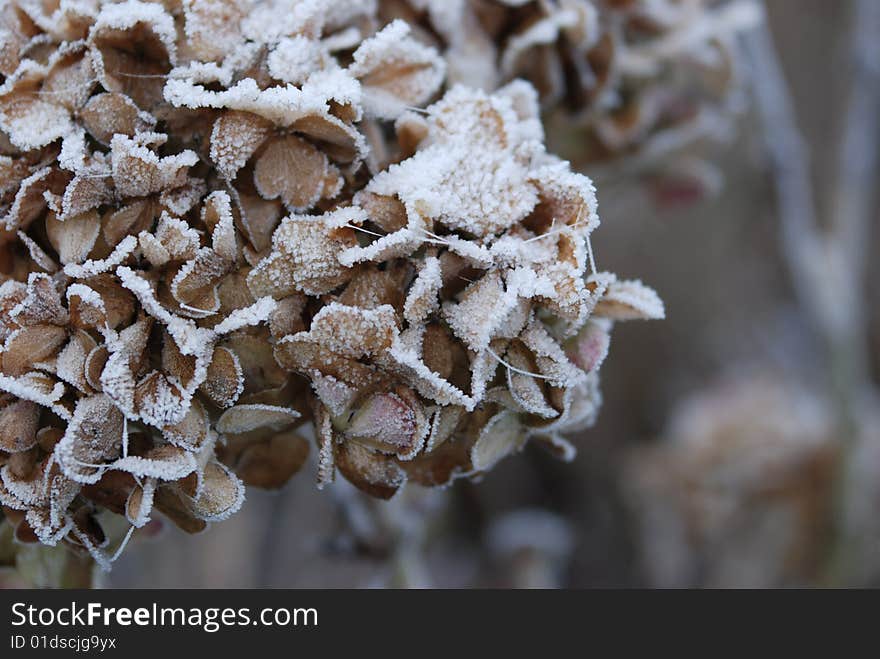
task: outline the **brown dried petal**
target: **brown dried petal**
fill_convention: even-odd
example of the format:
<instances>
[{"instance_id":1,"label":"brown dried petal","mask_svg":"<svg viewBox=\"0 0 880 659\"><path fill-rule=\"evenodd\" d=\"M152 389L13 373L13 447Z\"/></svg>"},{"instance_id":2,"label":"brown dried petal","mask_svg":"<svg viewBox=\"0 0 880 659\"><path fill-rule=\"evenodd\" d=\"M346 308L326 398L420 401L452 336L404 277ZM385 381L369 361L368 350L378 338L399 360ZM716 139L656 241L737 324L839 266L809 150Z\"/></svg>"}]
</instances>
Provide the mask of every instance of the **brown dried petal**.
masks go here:
<instances>
[{"instance_id":1,"label":"brown dried petal","mask_svg":"<svg viewBox=\"0 0 880 659\"><path fill-rule=\"evenodd\" d=\"M619 320L646 319L661 319L665 317L664 304L655 291L636 280L629 281L617 281L610 283L604 296L599 300L594 311L595 316Z\"/></svg>"},{"instance_id":2,"label":"brown dried petal","mask_svg":"<svg viewBox=\"0 0 880 659\"><path fill-rule=\"evenodd\" d=\"M378 387L388 382L388 377L372 367L361 363L355 359L345 357L307 339L300 339L296 335L283 338L276 346L274 354L277 361L283 368L306 374L317 371L324 375L333 377L355 388L368 387Z\"/></svg>"},{"instance_id":3,"label":"brown dried petal","mask_svg":"<svg viewBox=\"0 0 880 659\"><path fill-rule=\"evenodd\" d=\"M231 181L256 151L272 130L272 122L252 113L236 111L228 111L220 116L214 124L211 136L210 157L220 175L224 178Z\"/></svg>"},{"instance_id":4,"label":"brown dried petal","mask_svg":"<svg viewBox=\"0 0 880 659\"><path fill-rule=\"evenodd\" d=\"M308 300L307 296L300 294L293 294L278 301L276 308L269 320L271 335L277 339L306 330L303 311Z\"/></svg>"},{"instance_id":5,"label":"brown dried petal","mask_svg":"<svg viewBox=\"0 0 880 659\"><path fill-rule=\"evenodd\" d=\"M191 534L199 533L207 527L207 523L203 520L196 518L177 492L172 487L157 487L154 498L154 506L182 530Z\"/></svg>"},{"instance_id":6,"label":"brown dried petal","mask_svg":"<svg viewBox=\"0 0 880 659\"><path fill-rule=\"evenodd\" d=\"M463 416L466 412L463 407L452 405L447 405L439 408L434 414L431 423L430 432L426 440L424 451L425 454L429 454L440 446L451 437Z\"/></svg>"},{"instance_id":7,"label":"brown dried petal","mask_svg":"<svg viewBox=\"0 0 880 659\"><path fill-rule=\"evenodd\" d=\"M141 528L147 524L150 520L150 514L152 510L156 484L154 479L146 479L143 486L136 484L132 490L125 504L125 515L129 522L137 528Z\"/></svg>"},{"instance_id":8,"label":"brown dried petal","mask_svg":"<svg viewBox=\"0 0 880 659\"><path fill-rule=\"evenodd\" d=\"M295 422L300 417L300 413L293 409L271 405L259 404L240 404L226 410L217 421L216 428L220 433L237 434L248 432L260 428L269 428L275 430L281 430Z\"/></svg>"},{"instance_id":9,"label":"brown dried petal","mask_svg":"<svg viewBox=\"0 0 880 659\"><path fill-rule=\"evenodd\" d=\"M393 458L373 451L355 442L350 441L335 446L335 464L341 474L356 487L370 495L382 499L390 499L406 481L406 473Z\"/></svg>"},{"instance_id":10,"label":"brown dried petal","mask_svg":"<svg viewBox=\"0 0 880 659\"><path fill-rule=\"evenodd\" d=\"M208 310L215 311L219 308L219 297L215 290L220 280L230 267L230 262L209 248L200 248L195 259L183 265L171 281L170 288L172 294L180 305L200 309L204 307L198 303L207 297L216 302L216 306Z\"/></svg>"},{"instance_id":11,"label":"brown dried petal","mask_svg":"<svg viewBox=\"0 0 880 659\"><path fill-rule=\"evenodd\" d=\"M272 141L258 158L254 167L254 183L261 196L267 199L280 198L287 207L293 210L305 210L311 207L325 195L328 178L332 176L326 155L311 144L295 136L287 136Z\"/></svg>"},{"instance_id":12,"label":"brown dried petal","mask_svg":"<svg viewBox=\"0 0 880 659\"><path fill-rule=\"evenodd\" d=\"M86 359L97 347L95 340L86 332L79 330L72 335L70 340L58 355L56 362L56 373L59 378L75 387L80 391L87 394L92 393L93 389L88 382L86 371Z\"/></svg>"},{"instance_id":13,"label":"brown dried petal","mask_svg":"<svg viewBox=\"0 0 880 659\"><path fill-rule=\"evenodd\" d=\"M566 355L572 362L585 372L590 372L598 368L604 360L608 353L610 342L610 336L607 328L602 322L588 321L576 336L566 341L564 346Z\"/></svg>"},{"instance_id":14,"label":"brown dried petal","mask_svg":"<svg viewBox=\"0 0 880 659\"><path fill-rule=\"evenodd\" d=\"M56 448L55 455L65 475L78 482L87 483L94 483L101 479L102 472L90 465L101 465L119 455L123 439L124 419L120 411L106 395L99 394L78 400L72 419L68 425L64 436Z\"/></svg>"},{"instance_id":15,"label":"brown dried petal","mask_svg":"<svg viewBox=\"0 0 880 659\"><path fill-rule=\"evenodd\" d=\"M517 415L504 409L489 420L481 431L477 440L471 450L470 457L473 469L477 471L485 471L490 469L501 459L521 449L525 443L526 437L523 426L519 422Z\"/></svg>"},{"instance_id":16,"label":"brown dried petal","mask_svg":"<svg viewBox=\"0 0 880 659\"><path fill-rule=\"evenodd\" d=\"M408 221L405 207L397 198L365 192L360 192L355 198L355 203L366 211L371 221L387 233L392 233L404 228Z\"/></svg>"},{"instance_id":17,"label":"brown dried petal","mask_svg":"<svg viewBox=\"0 0 880 659\"><path fill-rule=\"evenodd\" d=\"M114 200L110 177L85 175L83 176L75 176L67 186L62 197L61 206L62 211L58 219L65 221L99 207Z\"/></svg>"},{"instance_id":18,"label":"brown dried petal","mask_svg":"<svg viewBox=\"0 0 880 659\"><path fill-rule=\"evenodd\" d=\"M507 380L509 391L514 400L525 412L544 418L556 418L560 413L548 403L543 384L533 357L527 349L518 342L512 342L505 355L505 362L511 366L507 368Z\"/></svg>"},{"instance_id":19,"label":"brown dried petal","mask_svg":"<svg viewBox=\"0 0 880 659\"><path fill-rule=\"evenodd\" d=\"M165 74L169 71L176 54L174 47L175 32L173 20L160 4L140 3L133 6L104 6L90 33L89 40L97 54L96 65L101 83L107 91L125 93L142 109L148 110L161 101Z\"/></svg>"},{"instance_id":20,"label":"brown dried petal","mask_svg":"<svg viewBox=\"0 0 880 659\"><path fill-rule=\"evenodd\" d=\"M350 281L338 298L338 302L344 305L366 309L375 309L383 305L390 305L396 310L403 308L405 285L411 279L412 267L406 261L400 260L389 264L382 269L372 265L361 268L357 276Z\"/></svg>"},{"instance_id":21,"label":"brown dried petal","mask_svg":"<svg viewBox=\"0 0 880 659\"><path fill-rule=\"evenodd\" d=\"M341 265L337 257L341 250L358 245L353 228L344 225L361 219L362 215L354 209L341 209L321 216L292 216L285 218L273 235L273 251L252 270L248 277L248 286L255 297L270 295L277 298L284 297L298 290L310 295L319 295L329 292L352 277L351 270Z\"/></svg>"},{"instance_id":22,"label":"brown dried petal","mask_svg":"<svg viewBox=\"0 0 880 659\"><path fill-rule=\"evenodd\" d=\"M197 451L208 437L209 427L209 422L207 414L202 406L197 400L193 400L188 411L182 421L176 424L165 426L162 430L163 437L173 445L192 451Z\"/></svg>"},{"instance_id":23,"label":"brown dried petal","mask_svg":"<svg viewBox=\"0 0 880 659\"><path fill-rule=\"evenodd\" d=\"M10 313L10 318L21 326L27 326L39 324L50 324L62 326L68 324L68 313L62 304L60 296L52 278L44 274L29 274L25 297Z\"/></svg>"},{"instance_id":24,"label":"brown dried petal","mask_svg":"<svg viewBox=\"0 0 880 659\"><path fill-rule=\"evenodd\" d=\"M84 366L84 372L85 380L92 389L96 391L102 391L101 375L110 353L104 345L100 345L96 347L87 355Z\"/></svg>"},{"instance_id":25,"label":"brown dried petal","mask_svg":"<svg viewBox=\"0 0 880 659\"><path fill-rule=\"evenodd\" d=\"M40 409L38 405L32 402L24 400L16 400L3 407L0 411L0 450L10 453L15 453L28 450L36 444L36 435L39 421Z\"/></svg>"},{"instance_id":26,"label":"brown dried petal","mask_svg":"<svg viewBox=\"0 0 880 659\"><path fill-rule=\"evenodd\" d=\"M141 133L132 138L118 133L111 138L111 152L112 174L117 192L124 197L142 197L182 185L186 182L188 169L198 163L198 156L189 149L173 155L159 157L146 145L165 142L165 136L152 133Z\"/></svg>"},{"instance_id":27,"label":"brown dried petal","mask_svg":"<svg viewBox=\"0 0 880 659\"><path fill-rule=\"evenodd\" d=\"M105 241L110 245L116 245L125 237L129 235L137 235L142 231L148 230L152 225L157 213L157 205L153 198L136 200L104 216L103 221L103 233Z\"/></svg>"},{"instance_id":28,"label":"brown dried petal","mask_svg":"<svg viewBox=\"0 0 880 659\"><path fill-rule=\"evenodd\" d=\"M269 338L268 332L255 334L236 333L225 339L223 345L233 351L238 358L243 373L244 385L243 395L280 387L289 380L289 374L279 364L275 358L272 344Z\"/></svg>"},{"instance_id":29,"label":"brown dried petal","mask_svg":"<svg viewBox=\"0 0 880 659\"><path fill-rule=\"evenodd\" d=\"M156 120L140 110L130 98L121 93L106 92L92 96L80 112L80 117L86 130L96 139L105 146L109 146L112 138L116 133L131 137L139 132L149 130Z\"/></svg>"},{"instance_id":30,"label":"brown dried petal","mask_svg":"<svg viewBox=\"0 0 880 659\"><path fill-rule=\"evenodd\" d=\"M241 222L244 232L258 254L262 253L272 245L272 234L278 223L283 211L283 206L279 200L265 200L257 194L252 195L240 193L237 196L237 202L241 215ZM259 259L249 259L249 263L253 264Z\"/></svg>"},{"instance_id":31,"label":"brown dried petal","mask_svg":"<svg viewBox=\"0 0 880 659\"><path fill-rule=\"evenodd\" d=\"M91 210L81 214L62 221L51 211L48 215L45 223L49 241L58 253L60 262L65 265L69 263L81 263L86 260L97 240L101 227L100 217L96 210Z\"/></svg>"},{"instance_id":32,"label":"brown dried petal","mask_svg":"<svg viewBox=\"0 0 880 659\"><path fill-rule=\"evenodd\" d=\"M394 308L388 305L382 305L374 309L347 306L334 302L325 306L314 316L310 330L297 338L305 338L345 357L357 358L375 355L390 347L397 332L396 315Z\"/></svg>"},{"instance_id":33,"label":"brown dried petal","mask_svg":"<svg viewBox=\"0 0 880 659\"><path fill-rule=\"evenodd\" d=\"M237 475L248 485L270 490L279 489L305 464L309 451L309 442L294 432L278 433L268 440L256 443L244 449L235 464L234 468Z\"/></svg>"},{"instance_id":34,"label":"brown dried petal","mask_svg":"<svg viewBox=\"0 0 880 659\"><path fill-rule=\"evenodd\" d=\"M51 325L37 325L24 328L12 334L7 341L1 358L3 373L15 376L22 375L28 371L32 364L45 360L56 352L67 339L67 331L63 328Z\"/></svg>"},{"instance_id":35,"label":"brown dried petal","mask_svg":"<svg viewBox=\"0 0 880 659\"><path fill-rule=\"evenodd\" d=\"M226 519L240 508L244 500L244 485L226 466L216 462L209 462L204 469L202 485L199 495L191 503L192 514L199 519L207 521L217 521Z\"/></svg>"},{"instance_id":36,"label":"brown dried petal","mask_svg":"<svg viewBox=\"0 0 880 659\"><path fill-rule=\"evenodd\" d=\"M395 454L404 460L413 458L421 449L429 429L429 425L421 403L411 390L404 388L398 388L393 392L376 394L360 405L346 426L344 434L371 448L386 453Z\"/></svg>"},{"instance_id":37,"label":"brown dried petal","mask_svg":"<svg viewBox=\"0 0 880 659\"><path fill-rule=\"evenodd\" d=\"M337 163L350 163L354 161L359 161L365 157L367 149L365 141L360 133L356 128L336 116L312 114L295 121L289 128L308 137L320 144L321 150Z\"/></svg>"},{"instance_id":38,"label":"brown dried petal","mask_svg":"<svg viewBox=\"0 0 880 659\"><path fill-rule=\"evenodd\" d=\"M207 375L204 383L200 386L200 390L216 405L221 408L226 408L232 406L241 394L244 388L244 380L242 367L235 353L227 348L221 347L216 347L213 352L212 360L208 368Z\"/></svg>"},{"instance_id":39,"label":"brown dried petal","mask_svg":"<svg viewBox=\"0 0 880 659\"><path fill-rule=\"evenodd\" d=\"M397 20L388 25L371 38L364 41L354 53L354 61L348 70L360 80L365 90L365 106L368 112L375 116L393 119L409 106L418 106L429 100L442 84L445 72L445 63L434 49L420 43L410 36L410 27L405 21Z\"/></svg>"},{"instance_id":40,"label":"brown dried petal","mask_svg":"<svg viewBox=\"0 0 880 659\"><path fill-rule=\"evenodd\" d=\"M84 485L81 491L83 496L98 505L120 515L125 513L126 502L132 489L136 485L133 478L130 474L120 471L112 470L104 473L97 483Z\"/></svg>"}]
</instances>

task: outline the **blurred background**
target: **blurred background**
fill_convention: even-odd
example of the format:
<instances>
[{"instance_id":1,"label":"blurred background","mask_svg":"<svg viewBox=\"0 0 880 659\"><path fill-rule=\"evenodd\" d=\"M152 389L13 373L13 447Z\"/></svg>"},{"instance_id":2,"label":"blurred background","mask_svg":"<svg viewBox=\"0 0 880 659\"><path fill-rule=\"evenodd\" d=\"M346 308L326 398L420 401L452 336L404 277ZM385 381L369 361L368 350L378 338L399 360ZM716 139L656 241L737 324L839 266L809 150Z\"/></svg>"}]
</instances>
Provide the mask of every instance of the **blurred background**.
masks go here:
<instances>
[{"instance_id":1,"label":"blurred background","mask_svg":"<svg viewBox=\"0 0 880 659\"><path fill-rule=\"evenodd\" d=\"M768 128L754 102L737 118L737 134L725 143L697 147L714 168L701 172L702 195L666 194L653 177L585 168L597 180L602 224L592 237L600 268L644 279L666 302L667 321L619 325L603 373L604 406L596 426L574 439L579 451L573 463L563 463L531 446L522 457L507 459L479 483L459 482L447 491L407 490L390 503L367 501L342 480L321 494L305 471L278 494L251 490L241 512L198 536L187 536L175 528L155 529L162 542L137 537L102 584L107 587L252 587L723 586L876 585L880 576L880 442L880 410L872 399L880 349L880 293L876 261L867 256L867 274L832 281L830 296L815 291L819 311L809 305L811 281L803 281L782 237L776 182L789 171L767 157ZM808 154L808 182L819 225L834 223L842 192L867 198L878 177L854 173L856 185L841 183L838 147L847 134L852 73L852 3L821 0L769 0L768 20L795 108L788 128L799 128ZM855 301L839 333L822 324L822 309L837 304L837 296ZM878 252L877 230L857 241L869 256ZM861 148L875 151L873 131L864 130ZM830 262L851 266L845 247ZM873 201L866 227L876 228Z\"/></svg>"}]
</instances>

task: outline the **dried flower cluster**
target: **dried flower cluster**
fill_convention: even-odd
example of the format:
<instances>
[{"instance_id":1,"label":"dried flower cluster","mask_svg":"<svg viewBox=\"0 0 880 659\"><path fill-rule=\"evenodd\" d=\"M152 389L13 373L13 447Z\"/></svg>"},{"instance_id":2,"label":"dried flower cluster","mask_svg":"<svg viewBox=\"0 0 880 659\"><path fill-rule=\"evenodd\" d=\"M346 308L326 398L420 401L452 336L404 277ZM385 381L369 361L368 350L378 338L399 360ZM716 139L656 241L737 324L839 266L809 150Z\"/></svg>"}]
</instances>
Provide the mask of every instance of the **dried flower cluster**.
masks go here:
<instances>
[{"instance_id":1,"label":"dried flower cluster","mask_svg":"<svg viewBox=\"0 0 880 659\"><path fill-rule=\"evenodd\" d=\"M311 422L318 448L320 484L340 474L374 496L390 498L407 479L430 486L484 472L532 438L569 457L573 450L561 434L588 426L599 406L598 373L615 319L662 317L664 307L651 289L595 270L588 235L598 224L593 184L544 150L537 94L529 84L517 81L491 94L456 85L444 90L446 65L436 51L417 40L403 20L384 24L370 0L119 2L14 0L0 9L0 272L0 391L0 503L19 540L84 547L105 567L112 559L99 514L123 514L133 529L147 525L155 508L189 532L237 511L247 485L278 488L306 462L309 443L296 430Z\"/></svg>"},{"instance_id":2,"label":"dried flower cluster","mask_svg":"<svg viewBox=\"0 0 880 659\"><path fill-rule=\"evenodd\" d=\"M384 17L403 17L421 28L421 37L445 53L450 81L490 90L517 78L530 80L540 93L543 108L559 115L552 125L563 134L562 143L576 134L577 150L573 156L581 166L629 155L652 156L726 130L739 87L735 35L760 21L760 8L750 0L735 0L723 3L706 0L393 0L380 3Z\"/></svg>"},{"instance_id":3,"label":"dried flower cluster","mask_svg":"<svg viewBox=\"0 0 880 659\"><path fill-rule=\"evenodd\" d=\"M834 478L838 472L841 447L829 409L816 397L794 386L771 378L753 377L721 385L686 400L674 416L664 442L636 454L626 478L641 530L645 566L650 583L660 586L763 587L811 584L821 567L832 523ZM875 470L877 441L871 440L871 470Z\"/></svg>"}]
</instances>

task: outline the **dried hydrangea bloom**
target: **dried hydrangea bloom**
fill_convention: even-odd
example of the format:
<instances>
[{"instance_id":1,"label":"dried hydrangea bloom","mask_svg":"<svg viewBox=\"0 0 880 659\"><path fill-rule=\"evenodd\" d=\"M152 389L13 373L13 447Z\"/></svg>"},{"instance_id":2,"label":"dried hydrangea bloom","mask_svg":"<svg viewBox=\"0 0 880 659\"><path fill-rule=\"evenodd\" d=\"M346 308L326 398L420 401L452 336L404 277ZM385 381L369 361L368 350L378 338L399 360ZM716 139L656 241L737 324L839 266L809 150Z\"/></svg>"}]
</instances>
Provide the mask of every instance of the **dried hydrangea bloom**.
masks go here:
<instances>
[{"instance_id":1,"label":"dried hydrangea bloom","mask_svg":"<svg viewBox=\"0 0 880 659\"><path fill-rule=\"evenodd\" d=\"M529 86L518 82L492 95L456 86L422 115L398 119L399 144L405 141L417 123L419 138L412 154L378 173L344 206L319 214L286 216L274 234L271 251L247 276L251 294L279 297L280 321L272 324L277 362L309 380L314 395L311 402L320 455L319 480L328 481L336 469L360 488L379 497L391 497L408 479L423 485L444 485L455 478L480 474L533 438L566 458L575 451L562 435L590 425L599 406L598 368L608 349L608 333L614 320L661 317L664 309L655 293L637 282L622 282L593 268L588 236L598 223L593 185L543 150L536 95Z\"/></svg>"},{"instance_id":2,"label":"dried hydrangea bloom","mask_svg":"<svg viewBox=\"0 0 880 659\"><path fill-rule=\"evenodd\" d=\"M516 78L529 80L539 91L544 109L554 112L550 122L561 146L573 140L579 148L572 156L580 166L632 154L656 154L706 135L718 134L726 127L737 88L735 34L760 20L759 8L749 0L720 3L707 0L479 0L385 0L379 3L384 17L401 16L421 27L421 37L441 49L448 64L450 81L492 90Z\"/></svg>"},{"instance_id":3,"label":"dried hydrangea bloom","mask_svg":"<svg viewBox=\"0 0 880 659\"><path fill-rule=\"evenodd\" d=\"M590 424L599 404L598 373L614 320L662 317L663 306L650 288L596 271L588 239L598 220L592 183L544 151L536 93L522 81L490 94L459 86L444 91L447 64L403 21L384 22L371 0L249 3L225 1L40 4L19 0L3 13L0 96L0 224L0 504L19 541L78 547L107 567L115 554L101 521L110 513L123 517L131 530L147 528L157 510L190 533L236 512L247 485L279 488L307 462L309 433L317 438L320 483L339 473L377 497L390 497L407 480L434 486L481 473L534 438L566 458L574 451L561 434Z\"/></svg>"},{"instance_id":4,"label":"dried hydrangea bloom","mask_svg":"<svg viewBox=\"0 0 880 659\"><path fill-rule=\"evenodd\" d=\"M674 415L663 443L635 455L625 479L638 518L647 577L658 586L747 586L759 587L809 584L819 576L833 516L833 489L841 451L832 416L818 397L773 379L750 378L721 385L686 400ZM870 453L876 461L876 438Z\"/></svg>"}]
</instances>

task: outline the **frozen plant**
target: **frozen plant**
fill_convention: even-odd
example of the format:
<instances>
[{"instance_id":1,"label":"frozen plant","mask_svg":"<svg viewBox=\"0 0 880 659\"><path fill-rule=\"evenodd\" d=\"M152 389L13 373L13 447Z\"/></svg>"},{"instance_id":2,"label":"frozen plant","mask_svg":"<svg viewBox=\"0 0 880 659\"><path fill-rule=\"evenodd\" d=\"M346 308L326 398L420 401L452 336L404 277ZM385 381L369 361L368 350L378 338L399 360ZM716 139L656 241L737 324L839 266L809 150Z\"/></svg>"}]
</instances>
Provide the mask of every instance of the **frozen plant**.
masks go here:
<instances>
[{"instance_id":1,"label":"frozen plant","mask_svg":"<svg viewBox=\"0 0 880 659\"><path fill-rule=\"evenodd\" d=\"M432 486L483 473L532 439L568 459L575 451L563 435L590 425L600 405L599 370L616 320L663 317L663 304L651 289L597 269L589 238L599 222L593 184L544 150L538 96L531 84L517 80L493 92L445 83L447 66L436 50L418 41L405 21L384 23L370 0L120 2L15 0L0 9L0 223L0 391L0 502L17 541L77 547L107 568L130 535L160 513L191 533L238 510L247 485L278 489L305 464L311 434L317 439L319 485L338 473L369 494L388 499L408 480ZM130 528L120 545L112 546L104 519L123 515Z\"/></svg>"}]
</instances>

